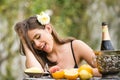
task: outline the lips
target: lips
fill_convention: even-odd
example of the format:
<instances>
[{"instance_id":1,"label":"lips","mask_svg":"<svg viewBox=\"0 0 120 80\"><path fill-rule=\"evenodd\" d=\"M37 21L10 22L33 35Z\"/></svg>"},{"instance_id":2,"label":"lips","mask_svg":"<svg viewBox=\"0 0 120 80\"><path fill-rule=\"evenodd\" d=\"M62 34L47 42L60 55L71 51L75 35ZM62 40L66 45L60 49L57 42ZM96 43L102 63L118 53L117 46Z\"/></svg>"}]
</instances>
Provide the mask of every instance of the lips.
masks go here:
<instances>
[{"instance_id":1,"label":"lips","mask_svg":"<svg viewBox=\"0 0 120 80\"><path fill-rule=\"evenodd\" d=\"M47 47L47 43L42 43L38 46L35 47L39 50L46 51Z\"/></svg>"},{"instance_id":2,"label":"lips","mask_svg":"<svg viewBox=\"0 0 120 80\"><path fill-rule=\"evenodd\" d=\"M46 43L44 43L44 44L41 48L44 52L46 48Z\"/></svg>"},{"instance_id":3,"label":"lips","mask_svg":"<svg viewBox=\"0 0 120 80\"><path fill-rule=\"evenodd\" d=\"M45 47L44 43L42 46L41 44L41 50Z\"/></svg>"}]
</instances>

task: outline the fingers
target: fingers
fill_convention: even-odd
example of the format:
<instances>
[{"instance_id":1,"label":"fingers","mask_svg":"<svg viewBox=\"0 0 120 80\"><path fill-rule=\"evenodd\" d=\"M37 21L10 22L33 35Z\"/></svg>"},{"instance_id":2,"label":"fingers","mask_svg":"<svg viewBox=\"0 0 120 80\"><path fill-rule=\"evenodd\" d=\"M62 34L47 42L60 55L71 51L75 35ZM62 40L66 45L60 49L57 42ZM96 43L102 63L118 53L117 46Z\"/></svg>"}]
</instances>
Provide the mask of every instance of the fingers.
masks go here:
<instances>
[{"instance_id":1,"label":"fingers","mask_svg":"<svg viewBox=\"0 0 120 80\"><path fill-rule=\"evenodd\" d=\"M56 65L56 66L51 67L49 70L50 73L53 73L60 70L60 67Z\"/></svg>"}]
</instances>

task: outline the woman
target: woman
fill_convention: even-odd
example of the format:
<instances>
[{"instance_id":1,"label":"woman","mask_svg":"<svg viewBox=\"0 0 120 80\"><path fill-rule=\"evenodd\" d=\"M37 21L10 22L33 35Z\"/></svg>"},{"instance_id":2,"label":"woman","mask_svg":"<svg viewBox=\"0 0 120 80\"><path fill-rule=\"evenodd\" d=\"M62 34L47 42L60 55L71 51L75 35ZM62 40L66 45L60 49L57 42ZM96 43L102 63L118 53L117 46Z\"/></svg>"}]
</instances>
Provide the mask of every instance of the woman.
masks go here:
<instances>
[{"instance_id":1,"label":"woman","mask_svg":"<svg viewBox=\"0 0 120 80\"><path fill-rule=\"evenodd\" d=\"M78 65L80 61L84 59L87 63L93 67L93 70L94 74L98 76L100 75L97 70L98 69L94 69L96 66L93 62L93 57L95 57L93 50L86 44L83 41L74 39L74 38L61 39L57 34L50 23L50 17L46 14L43 11L40 15L34 16L27 19L22 22L18 22L15 27L15 29L18 34L20 38L21 44L21 50L26 56L26 67L28 68L33 67L37 67L44 71L45 64L47 63L49 67L49 68L53 68L54 66L58 66L63 69L68 68L78 68Z\"/></svg>"}]
</instances>

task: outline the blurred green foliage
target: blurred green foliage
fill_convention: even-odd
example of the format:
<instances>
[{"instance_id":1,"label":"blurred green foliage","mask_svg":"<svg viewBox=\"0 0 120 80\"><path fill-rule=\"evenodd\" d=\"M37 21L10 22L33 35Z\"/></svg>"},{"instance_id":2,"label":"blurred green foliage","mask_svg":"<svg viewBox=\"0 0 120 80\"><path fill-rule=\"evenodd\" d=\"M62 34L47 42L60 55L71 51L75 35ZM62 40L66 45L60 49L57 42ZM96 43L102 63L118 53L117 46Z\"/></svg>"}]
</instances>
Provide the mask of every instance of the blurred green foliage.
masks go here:
<instances>
[{"instance_id":1,"label":"blurred green foliage","mask_svg":"<svg viewBox=\"0 0 120 80\"><path fill-rule=\"evenodd\" d=\"M119 17L120 19L120 0L0 0L0 80L19 80L24 77L22 69L23 70L24 69L22 63L19 53L19 41L17 36L14 30L14 26L16 22L23 20L28 17L31 16L38 14L42 11L46 10L50 10L54 13L53 14L51 17L51 22L54 26L60 36L63 37L71 36L84 41L85 42L95 50L99 50L101 38L101 22L104 21L108 22L110 27L110 32L113 44L114 44L116 49L119 49L120 47L120 41L119 43L120 35L119 28L120 22ZM21 76L22 74L22 78Z\"/></svg>"}]
</instances>

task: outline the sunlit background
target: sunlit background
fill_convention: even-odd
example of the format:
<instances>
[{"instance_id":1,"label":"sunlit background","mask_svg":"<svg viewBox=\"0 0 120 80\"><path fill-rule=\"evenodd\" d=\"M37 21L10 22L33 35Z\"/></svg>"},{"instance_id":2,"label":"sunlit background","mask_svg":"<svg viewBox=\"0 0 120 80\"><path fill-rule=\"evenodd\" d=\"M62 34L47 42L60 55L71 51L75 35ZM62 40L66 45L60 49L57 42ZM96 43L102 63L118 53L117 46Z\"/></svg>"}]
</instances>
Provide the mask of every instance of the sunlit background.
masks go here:
<instances>
[{"instance_id":1,"label":"sunlit background","mask_svg":"<svg viewBox=\"0 0 120 80\"><path fill-rule=\"evenodd\" d=\"M120 48L120 0L0 0L0 80L22 80L25 76L24 72L25 66L25 56L20 55L19 52L19 40L14 30L14 26L17 22L29 17L29 16L33 16L40 13L41 11L45 11L49 13L51 18L51 22L54 26L58 33L61 37L66 37L71 36L84 41L86 43L94 50L100 50L101 40L101 23L104 21L108 23L109 25L109 30L111 38L112 43L115 49L119 50Z\"/></svg>"}]
</instances>

